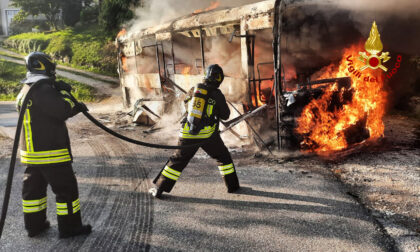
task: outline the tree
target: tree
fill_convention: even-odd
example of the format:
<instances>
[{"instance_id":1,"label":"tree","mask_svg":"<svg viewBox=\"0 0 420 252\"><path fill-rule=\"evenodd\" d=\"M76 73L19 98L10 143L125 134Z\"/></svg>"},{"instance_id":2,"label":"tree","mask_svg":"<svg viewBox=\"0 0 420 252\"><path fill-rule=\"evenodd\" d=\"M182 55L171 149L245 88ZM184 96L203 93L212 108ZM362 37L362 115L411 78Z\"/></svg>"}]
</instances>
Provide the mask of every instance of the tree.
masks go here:
<instances>
[{"instance_id":1,"label":"tree","mask_svg":"<svg viewBox=\"0 0 420 252\"><path fill-rule=\"evenodd\" d=\"M66 1L62 1L62 15L64 24L68 26L74 26L79 20L80 22L80 14L82 10L83 4L84 4L82 0L68 0Z\"/></svg>"},{"instance_id":2,"label":"tree","mask_svg":"<svg viewBox=\"0 0 420 252\"><path fill-rule=\"evenodd\" d=\"M41 14L44 14L47 20L48 25L54 30L58 29L59 14L62 6L61 5L64 0L13 0L12 5L16 7L21 8L22 15L30 15L37 16Z\"/></svg>"},{"instance_id":3,"label":"tree","mask_svg":"<svg viewBox=\"0 0 420 252\"><path fill-rule=\"evenodd\" d=\"M113 32L117 31L120 27L120 25L133 18L134 14L131 8L135 6L141 1L139 0L100 0L100 10L99 19L101 24L106 31Z\"/></svg>"}]
</instances>

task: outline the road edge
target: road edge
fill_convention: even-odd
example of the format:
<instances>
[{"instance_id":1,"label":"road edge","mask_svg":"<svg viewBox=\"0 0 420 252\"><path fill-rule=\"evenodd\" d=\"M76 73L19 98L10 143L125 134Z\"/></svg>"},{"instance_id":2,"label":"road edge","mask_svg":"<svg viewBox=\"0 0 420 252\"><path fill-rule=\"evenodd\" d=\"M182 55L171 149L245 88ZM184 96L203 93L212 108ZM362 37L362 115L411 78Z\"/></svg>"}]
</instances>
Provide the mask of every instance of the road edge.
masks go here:
<instances>
[{"instance_id":1,"label":"road edge","mask_svg":"<svg viewBox=\"0 0 420 252\"><path fill-rule=\"evenodd\" d=\"M370 208L366 203L362 200L357 191L354 187L346 183L329 167L328 168L329 172L334 176L336 180L340 183L346 188L347 194L351 196L366 212L372 219L381 230L381 232L389 239L388 244L392 246L390 251L405 252L409 252L420 251L420 236L407 228L397 224L390 220L388 220L386 214L382 213L375 209Z\"/></svg>"},{"instance_id":2,"label":"road edge","mask_svg":"<svg viewBox=\"0 0 420 252\"><path fill-rule=\"evenodd\" d=\"M14 139L15 133L15 128L13 127L8 127L0 126L0 137L11 138L9 139Z\"/></svg>"}]
</instances>

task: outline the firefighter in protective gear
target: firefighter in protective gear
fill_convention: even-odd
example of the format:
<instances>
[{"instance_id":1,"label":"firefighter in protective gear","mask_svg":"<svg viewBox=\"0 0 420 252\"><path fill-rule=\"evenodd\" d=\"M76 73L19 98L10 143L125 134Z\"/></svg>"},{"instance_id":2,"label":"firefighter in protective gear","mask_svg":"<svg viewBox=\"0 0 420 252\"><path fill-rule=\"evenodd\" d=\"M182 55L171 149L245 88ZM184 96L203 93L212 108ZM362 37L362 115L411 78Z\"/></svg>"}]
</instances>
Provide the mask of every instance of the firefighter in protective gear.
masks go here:
<instances>
[{"instance_id":1,"label":"firefighter in protective gear","mask_svg":"<svg viewBox=\"0 0 420 252\"><path fill-rule=\"evenodd\" d=\"M233 193L239 189L239 183L234 165L230 154L228 150L220 136L218 129L219 119L226 120L230 115L230 111L224 96L220 90L218 89L224 78L223 71L219 65L210 65L207 69L203 84L199 84L190 90L186 99L188 115L182 122L182 128L179 137L179 146L185 146L197 144L203 141L202 149L211 157L217 160L219 170L229 193ZM163 192L170 192L184 169L200 147L195 147L179 149L172 155L156 181L156 187L150 189L150 193L155 197L159 198Z\"/></svg>"},{"instance_id":2,"label":"firefighter in protective gear","mask_svg":"<svg viewBox=\"0 0 420 252\"><path fill-rule=\"evenodd\" d=\"M70 147L70 142L65 120L88 109L84 104L73 101L70 97L71 86L63 82L55 82L55 64L48 55L40 52L33 52L25 58L26 66L28 70L26 77L22 82L24 85L17 98L17 108L20 112L22 103L28 91L33 84L37 82L37 88L32 92L24 115L21 142L21 162L27 166L24 174L22 195L23 201L24 223L29 237L34 237L50 227L46 216L47 200L47 185L49 184L56 196L56 205L59 235L60 239L83 234L91 233L91 225L82 225L77 182L71 164L73 159Z\"/></svg>"}]
</instances>

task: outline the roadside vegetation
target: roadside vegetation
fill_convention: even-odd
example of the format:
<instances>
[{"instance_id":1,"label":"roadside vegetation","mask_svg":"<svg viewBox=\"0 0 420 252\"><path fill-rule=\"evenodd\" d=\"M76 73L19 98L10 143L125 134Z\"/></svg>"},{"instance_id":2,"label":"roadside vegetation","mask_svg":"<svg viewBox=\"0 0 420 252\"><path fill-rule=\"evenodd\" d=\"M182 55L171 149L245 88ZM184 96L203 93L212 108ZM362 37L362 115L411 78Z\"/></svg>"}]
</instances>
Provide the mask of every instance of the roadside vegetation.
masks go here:
<instances>
[{"instance_id":1,"label":"roadside vegetation","mask_svg":"<svg viewBox=\"0 0 420 252\"><path fill-rule=\"evenodd\" d=\"M117 52L112 40L114 39L98 30L96 25L92 25L88 27L72 28L67 28L63 30L49 33L47 32L37 32L25 33L12 36L3 42L3 46L16 52L23 54L27 54L33 51L42 51L48 54L60 64L67 65L75 68L112 76L117 76Z\"/></svg>"},{"instance_id":2,"label":"roadside vegetation","mask_svg":"<svg viewBox=\"0 0 420 252\"><path fill-rule=\"evenodd\" d=\"M25 78L26 72L25 66L10 62L5 61L0 59L0 100L4 101L8 101L15 100L19 92L22 87L21 80ZM82 83L65 78L59 77L56 79L64 81L71 85L73 89L72 93L75 97L77 99L84 102L91 102L96 100L95 95L95 89Z\"/></svg>"},{"instance_id":3,"label":"roadside vegetation","mask_svg":"<svg viewBox=\"0 0 420 252\"><path fill-rule=\"evenodd\" d=\"M122 25L134 17L134 8L141 4L141 0L77 0L73 1L63 0L11 0L12 5L21 10L14 18L10 28L13 35L3 42L2 46L15 52L25 55L33 51L42 51L48 54L60 64L70 66L74 68L117 77L117 50L114 44L115 38ZM46 19L39 19L27 18L31 16L42 16ZM62 11L62 20L58 17Z\"/></svg>"}]
</instances>

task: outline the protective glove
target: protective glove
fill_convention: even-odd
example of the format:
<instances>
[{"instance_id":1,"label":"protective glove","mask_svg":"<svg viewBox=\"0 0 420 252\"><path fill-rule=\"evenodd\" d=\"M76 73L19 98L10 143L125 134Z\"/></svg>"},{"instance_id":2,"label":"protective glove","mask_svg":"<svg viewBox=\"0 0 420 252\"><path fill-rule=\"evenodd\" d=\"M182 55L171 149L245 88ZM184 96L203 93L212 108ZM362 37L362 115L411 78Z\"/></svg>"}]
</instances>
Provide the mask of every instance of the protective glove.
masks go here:
<instances>
[{"instance_id":1,"label":"protective glove","mask_svg":"<svg viewBox=\"0 0 420 252\"><path fill-rule=\"evenodd\" d=\"M58 81L55 86L58 91L59 91L63 90L68 92L70 93L72 89L71 85L67 83L62 81Z\"/></svg>"},{"instance_id":2,"label":"protective glove","mask_svg":"<svg viewBox=\"0 0 420 252\"><path fill-rule=\"evenodd\" d=\"M80 102L78 102L77 104L76 102L74 109L73 107L74 115L75 115L81 112L85 112L89 111L87 107L84 103Z\"/></svg>"}]
</instances>

